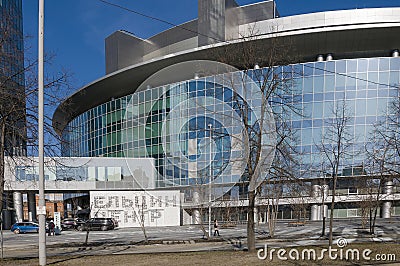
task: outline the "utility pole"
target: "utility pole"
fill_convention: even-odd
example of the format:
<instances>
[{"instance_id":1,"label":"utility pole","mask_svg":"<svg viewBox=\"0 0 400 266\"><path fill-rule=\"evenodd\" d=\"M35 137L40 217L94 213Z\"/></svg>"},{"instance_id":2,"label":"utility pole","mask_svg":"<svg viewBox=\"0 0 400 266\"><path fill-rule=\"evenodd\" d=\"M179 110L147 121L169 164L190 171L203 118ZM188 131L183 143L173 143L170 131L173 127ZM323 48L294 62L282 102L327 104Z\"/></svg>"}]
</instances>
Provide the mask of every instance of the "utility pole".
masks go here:
<instances>
[{"instance_id":1,"label":"utility pole","mask_svg":"<svg viewBox=\"0 0 400 266\"><path fill-rule=\"evenodd\" d=\"M39 0L39 13L38 46L38 114L39 112L38 121L38 129L39 135L38 139L39 145L39 194L38 211L37 211L39 218L39 265L46 265L46 241L45 218L46 212L44 194L44 128L43 123L44 125L44 96L43 98L44 92L44 0Z\"/></svg>"},{"instance_id":2,"label":"utility pole","mask_svg":"<svg viewBox=\"0 0 400 266\"><path fill-rule=\"evenodd\" d=\"M210 155L209 166L209 198L208 215L209 235L209 238L211 238L211 198L211 192L212 174L212 124L210 124L212 123L208 124L209 132L209 151Z\"/></svg>"}]
</instances>

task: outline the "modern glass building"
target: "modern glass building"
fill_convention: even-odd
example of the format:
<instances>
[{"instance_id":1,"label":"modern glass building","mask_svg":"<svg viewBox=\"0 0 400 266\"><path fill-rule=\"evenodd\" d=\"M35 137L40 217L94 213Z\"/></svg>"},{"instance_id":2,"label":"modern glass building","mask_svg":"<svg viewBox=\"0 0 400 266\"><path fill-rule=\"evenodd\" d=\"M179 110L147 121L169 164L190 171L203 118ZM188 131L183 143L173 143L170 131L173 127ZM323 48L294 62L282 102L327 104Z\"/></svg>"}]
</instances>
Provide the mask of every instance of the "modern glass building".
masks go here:
<instances>
[{"instance_id":1,"label":"modern glass building","mask_svg":"<svg viewBox=\"0 0 400 266\"><path fill-rule=\"evenodd\" d=\"M217 82L229 78L218 76L209 76L147 89L115 99L86 111L70 121L64 131L68 146L64 147L65 156L148 157L157 159L158 170L162 176L167 176L179 185L189 185L188 171L182 172L178 169L169 169L169 161L165 160L176 142L183 142L181 148L186 152L189 140L197 137L206 138L208 124L212 123L214 130L224 131L223 125L214 125L215 121L207 120L207 114L212 116L217 112L224 112L223 107L234 108L234 97L235 89ZM334 108L338 102L345 102L350 120L347 127L354 139L354 144L348 153L353 155L345 162L345 167L362 165L365 158L360 151L364 150L377 122L385 120L389 112L390 103L397 97L400 72L400 57L378 57L374 58L332 60L324 62L302 63L288 66L292 71L291 92L302 92L298 97L293 97L293 104L303 112L297 114L297 109L288 114L285 123L290 123L291 128L295 129L298 140L296 147L302 154L303 167L300 171L307 171L312 167L321 164L321 152L315 144L320 144L324 131L335 117ZM172 136L175 132L170 131L164 132L165 123L172 124L183 118L191 117L195 114L204 114L188 120L180 132L185 138ZM219 156L217 162L223 164L224 152L231 152L226 149L229 141L222 138L216 143ZM205 105L194 102L193 110L185 102L192 99L206 103L210 97L217 100L209 103L213 110ZM276 109L282 105L276 99L271 98L271 108ZM180 116L168 118L169 113L178 108ZM163 134L171 137L163 146ZM249 101L253 106L257 100L250 95ZM249 70L249 75L260 70ZM255 80L249 79L249 83L256 84ZM278 71L283 72L287 70L282 67ZM232 180L226 180L222 182L237 182ZM159 187L165 186L160 182ZM227 106L218 106L223 103ZM214 167L216 172L218 167Z\"/></svg>"},{"instance_id":2,"label":"modern glass building","mask_svg":"<svg viewBox=\"0 0 400 266\"><path fill-rule=\"evenodd\" d=\"M5 142L5 151L6 155L26 155L25 110L25 100L24 92L25 88L24 67L24 54L23 31L22 4L22 0L2 0L0 3L0 22L1 20L0 36L1 40L0 45L0 59L1 103L0 111L2 120L7 116L7 124L13 126L7 126ZM17 109L13 114L9 115L9 111Z\"/></svg>"},{"instance_id":3,"label":"modern glass building","mask_svg":"<svg viewBox=\"0 0 400 266\"><path fill-rule=\"evenodd\" d=\"M334 113L341 105L345 111L347 136L352 140L339 167L340 181L339 190L345 198L335 211L337 217L360 216L358 204L364 192L352 185L358 176L364 176L367 158L366 147L371 143L375 125L386 120L391 113L390 105L399 95L400 73L400 8L380 8L323 12L279 18L274 1L266 1L246 6L239 6L232 0L215 2L211 1L199 1L199 18L143 40L126 31L117 31L106 39L106 76L82 88L61 104L54 114L53 123L55 130L64 137L63 156L84 157L153 158L156 172L155 189L179 188L185 194L186 201L196 201L192 187L212 183L216 198L235 201L246 197L246 169L243 158L248 155L245 147L251 136L243 136L243 119L256 126L260 124L262 100L261 87L272 80L260 73L273 73L273 79L285 84L285 90L279 90L268 98L267 118L269 130L285 123L293 134L290 142L298 162L294 175L311 184L307 207L307 216L314 220L321 219L321 195L316 192L330 180L331 170L321 150L321 145L336 145L325 137L332 128L332 123L338 115ZM385 200L381 211L383 218L399 214L397 185L391 180L386 182L382 193L389 195ZM270 66L264 63L278 42L285 56L285 64ZM247 47L254 52L255 62L244 62L240 54L233 53ZM284 208L290 205L287 200L283 200L280 218L293 218L292 211L286 212ZM265 137L265 146L272 147L277 140L276 135L272 134ZM267 167L261 172L268 179ZM274 158L272 150L264 153ZM251 35L256 27L258 35ZM352 198L353 193L361 196ZM221 62L229 61L229 66ZM212 17L217 23L211 23Z\"/></svg>"}]
</instances>

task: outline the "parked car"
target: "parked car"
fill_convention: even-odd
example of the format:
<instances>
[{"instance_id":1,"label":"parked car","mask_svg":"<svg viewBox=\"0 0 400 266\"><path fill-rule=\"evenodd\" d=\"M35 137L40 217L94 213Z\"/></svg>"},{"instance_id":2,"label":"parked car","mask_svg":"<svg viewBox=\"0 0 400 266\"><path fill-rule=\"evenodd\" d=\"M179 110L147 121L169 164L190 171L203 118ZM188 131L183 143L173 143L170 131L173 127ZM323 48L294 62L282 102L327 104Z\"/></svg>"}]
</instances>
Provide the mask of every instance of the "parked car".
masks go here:
<instances>
[{"instance_id":1,"label":"parked car","mask_svg":"<svg viewBox=\"0 0 400 266\"><path fill-rule=\"evenodd\" d=\"M108 230L112 230L116 227L113 218L91 218L83 225L78 228L80 230L100 230L104 231Z\"/></svg>"},{"instance_id":2,"label":"parked car","mask_svg":"<svg viewBox=\"0 0 400 266\"><path fill-rule=\"evenodd\" d=\"M38 233L39 231L39 224L32 222L18 222L14 224L13 224L10 230L16 234L23 233Z\"/></svg>"},{"instance_id":3,"label":"parked car","mask_svg":"<svg viewBox=\"0 0 400 266\"><path fill-rule=\"evenodd\" d=\"M82 219L78 218L66 218L62 221L61 225L61 229L64 230L77 230L79 226L86 224L84 223L86 222Z\"/></svg>"}]
</instances>

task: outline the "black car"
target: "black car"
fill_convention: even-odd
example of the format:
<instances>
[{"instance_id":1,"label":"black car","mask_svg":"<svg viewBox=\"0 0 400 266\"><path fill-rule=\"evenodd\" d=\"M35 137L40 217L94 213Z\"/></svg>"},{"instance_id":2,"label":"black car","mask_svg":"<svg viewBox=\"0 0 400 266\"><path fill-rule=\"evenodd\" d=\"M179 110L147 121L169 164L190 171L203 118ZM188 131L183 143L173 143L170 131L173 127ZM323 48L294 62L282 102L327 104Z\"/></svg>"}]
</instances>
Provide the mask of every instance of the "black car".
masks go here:
<instances>
[{"instance_id":1,"label":"black car","mask_svg":"<svg viewBox=\"0 0 400 266\"><path fill-rule=\"evenodd\" d=\"M62 221L61 226L62 230L77 230L79 226L84 225L85 223L85 221L79 218L66 218Z\"/></svg>"},{"instance_id":2,"label":"black car","mask_svg":"<svg viewBox=\"0 0 400 266\"><path fill-rule=\"evenodd\" d=\"M82 226L77 229L82 230L100 230L104 231L109 230L113 230L115 227L115 223L113 218L91 218Z\"/></svg>"}]
</instances>

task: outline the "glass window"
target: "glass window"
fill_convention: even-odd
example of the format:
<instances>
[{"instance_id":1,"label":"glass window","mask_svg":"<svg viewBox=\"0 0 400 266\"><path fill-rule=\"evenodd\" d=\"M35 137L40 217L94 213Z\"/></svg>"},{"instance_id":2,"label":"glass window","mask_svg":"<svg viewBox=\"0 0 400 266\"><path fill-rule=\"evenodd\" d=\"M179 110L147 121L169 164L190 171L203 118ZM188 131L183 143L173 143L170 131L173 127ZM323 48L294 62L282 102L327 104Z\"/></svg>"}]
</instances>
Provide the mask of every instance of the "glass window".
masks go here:
<instances>
[{"instance_id":1,"label":"glass window","mask_svg":"<svg viewBox=\"0 0 400 266\"><path fill-rule=\"evenodd\" d=\"M326 72L324 73L325 75L330 74L334 74L335 72L335 62L333 61L328 61L327 63L326 61L325 68Z\"/></svg>"},{"instance_id":2,"label":"glass window","mask_svg":"<svg viewBox=\"0 0 400 266\"><path fill-rule=\"evenodd\" d=\"M329 91L334 91L335 85L335 76L333 75L326 75L324 79L325 81L325 86L324 88L326 92Z\"/></svg>"},{"instance_id":3,"label":"glass window","mask_svg":"<svg viewBox=\"0 0 400 266\"><path fill-rule=\"evenodd\" d=\"M346 78L346 88L348 89L355 90L356 88L356 79L355 75L348 75Z\"/></svg>"},{"instance_id":4,"label":"glass window","mask_svg":"<svg viewBox=\"0 0 400 266\"><path fill-rule=\"evenodd\" d=\"M355 99L356 97L356 91L347 91L346 94L346 99Z\"/></svg>"},{"instance_id":5,"label":"glass window","mask_svg":"<svg viewBox=\"0 0 400 266\"><path fill-rule=\"evenodd\" d=\"M313 74L314 67L314 63L307 63L309 64L304 64L304 77L312 76Z\"/></svg>"},{"instance_id":6,"label":"glass window","mask_svg":"<svg viewBox=\"0 0 400 266\"><path fill-rule=\"evenodd\" d=\"M379 63L378 59L369 59L368 62L369 60L368 65L368 71L376 71L380 70L378 68L378 63Z\"/></svg>"},{"instance_id":7,"label":"glass window","mask_svg":"<svg viewBox=\"0 0 400 266\"><path fill-rule=\"evenodd\" d=\"M100 181L105 181L105 167L97 167L97 180Z\"/></svg>"},{"instance_id":8,"label":"glass window","mask_svg":"<svg viewBox=\"0 0 400 266\"><path fill-rule=\"evenodd\" d=\"M379 82L380 84L378 85L383 86L387 86L389 82L389 72L380 72L379 75Z\"/></svg>"},{"instance_id":9,"label":"glass window","mask_svg":"<svg viewBox=\"0 0 400 266\"><path fill-rule=\"evenodd\" d=\"M320 102L318 103L314 103L313 106L313 113L312 117L315 119L316 118L322 118L323 114L323 104L325 103Z\"/></svg>"},{"instance_id":10,"label":"glass window","mask_svg":"<svg viewBox=\"0 0 400 266\"><path fill-rule=\"evenodd\" d=\"M322 93L317 93L315 94L314 95L314 101L323 101L323 98L324 94Z\"/></svg>"},{"instance_id":11,"label":"glass window","mask_svg":"<svg viewBox=\"0 0 400 266\"><path fill-rule=\"evenodd\" d=\"M345 76L340 75L336 75L336 90L344 90L345 86L345 80L346 80Z\"/></svg>"},{"instance_id":12,"label":"glass window","mask_svg":"<svg viewBox=\"0 0 400 266\"><path fill-rule=\"evenodd\" d=\"M312 93L313 91L313 78L311 77L306 77L308 78L304 78L303 94L304 93Z\"/></svg>"},{"instance_id":13,"label":"glass window","mask_svg":"<svg viewBox=\"0 0 400 266\"><path fill-rule=\"evenodd\" d=\"M339 60L341 61L336 61L336 72L339 73L347 73L346 62L345 60Z\"/></svg>"},{"instance_id":14,"label":"glass window","mask_svg":"<svg viewBox=\"0 0 400 266\"><path fill-rule=\"evenodd\" d=\"M357 89L365 89L367 84L367 74L365 73L358 73L357 76Z\"/></svg>"},{"instance_id":15,"label":"glass window","mask_svg":"<svg viewBox=\"0 0 400 266\"><path fill-rule=\"evenodd\" d=\"M96 167L88 167L88 181L95 181L96 179Z\"/></svg>"},{"instance_id":16,"label":"glass window","mask_svg":"<svg viewBox=\"0 0 400 266\"><path fill-rule=\"evenodd\" d=\"M390 72L389 85L393 87L397 87L399 84L400 80L399 75L399 71L392 71ZM400 68L399 69L400 71Z\"/></svg>"},{"instance_id":17,"label":"glass window","mask_svg":"<svg viewBox=\"0 0 400 266\"><path fill-rule=\"evenodd\" d=\"M366 112L366 100L358 99L356 102L356 111L355 115L358 116L364 116Z\"/></svg>"},{"instance_id":18,"label":"glass window","mask_svg":"<svg viewBox=\"0 0 400 266\"><path fill-rule=\"evenodd\" d=\"M314 75L324 75L325 63L326 62L317 62L316 64L315 62L314 69Z\"/></svg>"},{"instance_id":19,"label":"glass window","mask_svg":"<svg viewBox=\"0 0 400 266\"><path fill-rule=\"evenodd\" d=\"M110 181L119 181L121 180L121 176L122 172L121 171L121 167L107 167L107 180Z\"/></svg>"},{"instance_id":20,"label":"glass window","mask_svg":"<svg viewBox=\"0 0 400 266\"><path fill-rule=\"evenodd\" d=\"M326 101L330 101L334 100L334 93L332 92L330 93L325 93L324 96L324 100Z\"/></svg>"},{"instance_id":21,"label":"glass window","mask_svg":"<svg viewBox=\"0 0 400 266\"><path fill-rule=\"evenodd\" d=\"M367 102L367 111L366 115L377 115L377 100L375 99L368 99Z\"/></svg>"},{"instance_id":22,"label":"glass window","mask_svg":"<svg viewBox=\"0 0 400 266\"><path fill-rule=\"evenodd\" d=\"M368 67L368 60L366 59L359 59L358 62L358 72L366 72Z\"/></svg>"},{"instance_id":23,"label":"glass window","mask_svg":"<svg viewBox=\"0 0 400 266\"><path fill-rule=\"evenodd\" d=\"M400 62L399 58L390 58L390 70L392 70L399 71L400 69Z\"/></svg>"},{"instance_id":24,"label":"glass window","mask_svg":"<svg viewBox=\"0 0 400 266\"><path fill-rule=\"evenodd\" d=\"M379 61L379 70L382 71L388 71L389 69L389 58L380 58Z\"/></svg>"},{"instance_id":25,"label":"glass window","mask_svg":"<svg viewBox=\"0 0 400 266\"><path fill-rule=\"evenodd\" d=\"M324 90L324 76L320 76L318 77L314 77L314 93L316 93L323 92Z\"/></svg>"},{"instance_id":26,"label":"glass window","mask_svg":"<svg viewBox=\"0 0 400 266\"><path fill-rule=\"evenodd\" d=\"M347 72L349 73L356 72L357 70L357 60L347 60Z\"/></svg>"}]
</instances>

